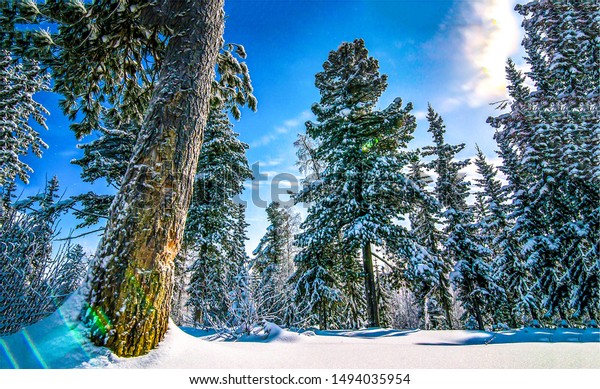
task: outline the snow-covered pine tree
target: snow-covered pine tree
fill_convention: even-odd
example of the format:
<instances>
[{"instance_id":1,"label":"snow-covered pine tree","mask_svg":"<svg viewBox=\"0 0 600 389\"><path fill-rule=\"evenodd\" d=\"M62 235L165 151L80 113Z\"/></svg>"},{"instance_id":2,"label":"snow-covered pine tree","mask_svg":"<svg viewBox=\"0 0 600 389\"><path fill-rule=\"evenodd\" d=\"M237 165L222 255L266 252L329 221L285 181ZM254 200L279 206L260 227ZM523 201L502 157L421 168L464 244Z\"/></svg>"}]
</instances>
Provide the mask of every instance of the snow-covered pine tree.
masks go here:
<instances>
[{"instance_id":1,"label":"snow-covered pine tree","mask_svg":"<svg viewBox=\"0 0 600 389\"><path fill-rule=\"evenodd\" d=\"M133 154L133 149L136 141L136 137L140 130L140 126L134 122L119 125L108 116L104 121L102 126L97 130L98 138L88 143L78 145L78 148L82 149L84 154L82 158L70 161L82 168L81 177L83 181L92 183L103 179L109 187L115 190L119 189L127 169L128 164ZM74 197L74 199L81 204L81 209L75 209L74 214L83 221L77 227L85 227L97 224L102 219L107 219L109 215L109 209L115 195L88 192Z\"/></svg>"},{"instance_id":2,"label":"snow-covered pine tree","mask_svg":"<svg viewBox=\"0 0 600 389\"><path fill-rule=\"evenodd\" d=\"M531 266L521 248L522 243L517 233L515 220L525 220L522 216L525 210L530 209L528 194L528 177L527 166L520 163L520 151L512 145L512 131L497 131L494 136L499 148L498 154L502 160L502 165L498 168L506 175L508 183L503 189L511 205L508 211L507 225L497 239L497 246L502 250L502 254L497 258L497 270L501 277L501 285L505 291L507 306L501 309L507 313L502 319L508 321L513 328L539 318L540 298L533 293L534 280ZM531 90L525 85L525 78L521 72L517 70L513 61L509 59L506 68L508 84L508 91L512 101L510 106L517 112L527 112L527 100ZM513 122L523 138L527 138L526 134L531 133L531 128L524 122L519 123ZM487 119L494 125L498 125L493 119ZM524 224L520 224L521 232Z\"/></svg>"},{"instance_id":3,"label":"snow-covered pine tree","mask_svg":"<svg viewBox=\"0 0 600 389\"><path fill-rule=\"evenodd\" d=\"M506 154L514 159L505 172L510 180L523 180L523 189L513 193L515 226L513 234L532 273L534 283L530 293L541 301L541 312L546 320L597 319L600 299L599 284L598 239L597 222L600 199L600 185L598 177L598 141L600 113L597 108L600 84L598 65L597 34L599 6L596 2L567 0L559 2L535 1L515 7L524 19L525 36L523 43L531 69L527 74L535 89L530 92L521 86L523 82L509 71L510 112L489 120L497 130L496 138Z\"/></svg>"},{"instance_id":4,"label":"snow-covered pine tree","mask_svg":"<svg viewBox=\"0 0 600 389\"><path fill-rule=\"evenodd\" d=\"M265 234L261 239L257 247L253 252L254 257L251 270L255 283L253 287L259 318L282 324L289 324L290 319L292 299L291 285L288 281L294 271L294 259L296 250L294 244L294 237L298 230L299 216L289 208L282 207L278 202L273 202L266 208L267 218L270 224Z\"/></svg>"},{"instance_id":5,"label":"snow-covered pine tree","mask_svg":"<svg viewBox=\"0 0 600 389\"><path fill-rule=\"evenodd\" d=\"M409 215L411 226L411 233L414 237L416 253L406 267L406 277L409 282L410 287L422 308L422 315L420 321L421 328L426 329L437 328L443 323L444 319L439 317L438 312L442 312L442 308L438 306L436 296L446 296L448 283L444 282L447 276L448 267L444 265L441 246L444 238L442 233L435 225L441 223L439 213L439 205L432 197L419 201L419 205ZM426 173L424 164L419 160L414 160L409 167L409 177L419 186L422 191L426 191L427 187L434 180Z\"/></svg>"},{"instance_id":6,"label":"snow-covered pine tree","mask_svg":"<svg viewBox=\"0 0 600 389\"><path fill-rule=\"evenodd\" d=\"M301 226L302 232L296 236L295 243L300 250L294 259L296 270L290 279L294 289L293 293L295 306L297 311L293 321L295 325L306 326L317 325L322 329L337 327L339 312L346 316L344 328L351 328L362 320L364 308L360 302L361 298L364 302L364 293L356 288L356 276L362 282L362 270L354 266L354 253L349 253L342 248L342 244L339 233L333 241L318 233L319 226L315 222L319 213L319 204L315 204L308 211L308 215ZM318 140L312 138L307 134L298 134L298 138L295 143L298 159L297 164L301 173L305 174L304 185L312 185L321 178L325 165L315 153L319 145ZM339 309L342 305L346 306L346 312ZM357 296L360 292L360 298L352 298Z\"/></svg>"},{"instance_id":7,"label":"snow-covered pine tree","mask_svg":"<svg viewBox=\"0 0 600 389\"><path fill-rule=\"evenodd\" d=\"M230 240L228 250L228 255L229 261L232 265L231 270L227 275L228 295L227 294L228 316L228 326L237 334L249 334L250 332L258 322L257 309L252 289L250 274L250 260L245 250L246 232L248 225L245 220L245 205L237 203L232 213L233 226L230 235Z\"/></svg>"},{"instance_id":8,"label":"snow-covered pine tree","mask_svg":"<svg viewBox=\"0 0 600 389\"><path fill-rule=\"evenodd\" d=\"M235 217L237 206L234 202L234 197L242 192L244 181L252 176L246 156L247 145L239 140L224 110L212 110L206 127L203 147L200 155L191 206L188 212L184 237L184 244L187 255L191 258L190 270L190 281L187 289L189 298L186 304L194 310L195 321L200 325L208 325L216 327L224 327L227 322L228 309L226 297L230 291L228 287L231 274L237 274L240 264L233 263L231 256L232 250L241 250L233 246L243 243L244 237L232 236L233 226L241 222ZM238 255L237 259L244 259Z\"/></svg>"},{"instance_id":9,"label":"snow-covered pine tree","mask_svg":"<svg viewBox=\"0 0 600 389\"><path fill-rule=\"evenodd\" d=\"M82 167L81 177L85 182L93 182L100 179L104 179L108 186L118 190L132 155L134 146L141 127L141 118L135 117L124 120L124 114L114 110L105 110L101 116L102 120L96 130L98 138L88 143L77 145L85 152L83 157L71 162ZM232 110L234 118L239 118L240 113L234 101L243 102L247 97L249 106L255 110L256 104L250 83L250 77L246 65L238 61L247 57L243 46L236 44L226 44L221 49L217 59L218 80L213 81L211 93L211 110L218 110L225 106ZM77 227L84 227L96 224L102 219L107 219L114 195L89 192L73 197L80 204L80 208L74 208L74 214L84 221ZM147 84L143 89L152 89L156 79L155 68L148 67L149 76L143 78L143 82ZM232 89L227 87L226 80L234 85L244 86L247 96L235 96L230 93Z\"/></svg>"},{"instance_id":10,"label":"snow-covered pine tree","mask_svg":"<svg viewBox=\"0 0 600 389\"><path fill-rule=\"evenodd\" d=\"M523 315L516 312L523 308L520 303L518 310L514 308L519 300L516 296L528 293L528 288L523 288L524 285L514 281L521 276L514 273L515 269L510 266L514 264L515 257L512 261L508 260L513 257L514 239L508 235L511 222L509 218L510 212L506 190L497 176L498 172L497 168L489 162L480 148L476 145L477 153L474 163L477 168L477 172L481 177L474 180L479 190L476 194L476 206L482 211L475 215L475 220L482 242L492 253L493 259L491 263L494 269L494 280L498 286L497 290L500 294L492 297L493 316L496 323L508 323L513 328L522 323L516 318ZM512 282L507 281L510 277Z\"/></svg>"},{"instance_id":11,"label":"snow-covered pine tree","mask_svg":"<svg viewBox=\"0 0 600 389\"><path fill-rule=\"evenodd\" d=\"M465 144L451 145L445 142L444 136L446 131L442 117L429 105L427 119L429 123L428 131L432 134L434 145L424 147L422 152L423 156L431 156L435 157L424 166L437 174L434 191L436 197L441 207L442 219L444 226L443 234L444 238L444 248L439 256L441 268L437 273L439 279L435 294L437 302L441 305L446 317L446 326L452 329L452 297L450 289L449 275L458 260L455 256L456 252L448 245L448 239L457 226L463 221L470 222L461 218L468 207L466 201L469 194L469 184L459 172L463 168L469 164L468 160L459 161L455 160L456 155L464 148Z\"/></svg>"},{"instance_id":12,"label":"snow-covered pine tree","mask_svg":"<svg viewBox=\"0 0 600 389\"><path fill-rule=\"evenodd\" d=\"M407 231L392 220L396 217L408 213L421 193L402 171L410 159L409 153L404 150L411 139L415 126L415 119L410 113L412 104L402 107L402 101L398 98L388 107L381 111L375 110L375 106L387 85L386 76L379 74L377 61L369 56L363 40L358 39L351 43L342 43L337 51L330 52L328 60L323 64L323 71L317 74L315 83L321 94L321 100L311 107L317 122L306 122L307 134L316 141L315 157L326 165L319 179L308 184L297 196L297 201L312 203L311 220L312 225L304 231L302 240L307 243L313 240L308 234L315 233L324 234L322 241L334 241L339 236L347 249L362 253L365 288L369 326L379 326L379 319L372 251L373 244L383 247L392 240L399 241L408 235Z\"/></svg>"},{"instance_id":13,"label":"snow-covered pine tree","mask_svg":"<svg viewBox=\"0 0 600 389\"><path fill-rule=\"evenodd\" d=\"M334 317L331 317L332 323L337 328L349 329L350 328L362 328L367 324L366 319L366 305L364 289L364 282L362 261L355 251L344 248L339 238L340 243L337 246L333 245L332 247L337 255L334 271L338 279L340 294L340 301ZM380 288L381 284L376 284L379 299L378 304L380 311L382 306L381 292Z\"/></svg>"},{"instance_id":14,"label":"snow-covered pine tree","mask_svg":"<svg viewBox=\"0 0 600 389\"><path fill-rule=\"evenodd\" d=\"M493 310L494 297L499 295L499 288L495 282L493 269L491 265L492 257L492 251L484 246L484 240L479 236L478 225L473 222L473 210L469 207L462 210L454 210L449 216L448 221L453 227L446 241L446 250L454 259L456 263L454 268L455 272L452 281L457 293L457 297L465 311L463 318L468 328L471 317L475 321L479 330L484 330L489 319L488 311Z\"/></svg>"},{"instance_id":15,"label":"snow-covered pine tree","mask_svg":"<svg viewBox=\"0 0 600 389\"><path fill-rule=\"evenodd\" d=\"M53 89L64 96L61 108L73 119L82 119L71 126L79 137L98 128L103 113L106 109L126 123L133 120L142 123L128 168L119 191L112 204L108 223L94 261L89 284L89 295L81 317L91 328L91 338L97 344L109 347L119 356L134 356L144 354L157 345L167 330L172 290L173 260L180 248L211 98L211 89L217 87L223 101L232 102L230 108L234 115L239 114L238 104L254 106L249 78L233 76L215 79L224 29L223 0L180 1L174 0L146 2L137 0L81 2L54 2L8 1L0 2L0 40L3 47L25 57L34 57L52 68ZM146 81L150 73L156 75L156 83ZM47 30L48 24L58 27Z\"/></svg>"},{"instance_id":16,"label":"snow-covered pine tree","mask_svg":"<svg viewBox=\"0 0 600 389\"><path fill-rule=\"evenodd\" d=\"M294 323L303 326L318 325L320 329L329 329L336 320L338 310L343 300L337 266L342 248L338 241L332 242L318 230L314 221L315 215L310 212L302 225L302 232L297 236L296 243L300 249L295 259L296 270L290 280L294 286L294 301L297 311ZM318 207L310 208L318 214Z\"/></svg>"},{"instance_id":17,"label":"snow-covered pine tree","mask_svg":"<svg viewBox=\"0 0 600 389\"><path fill-rule=\"evenodd\" d=\"M33 169L19 158L31 152L36 156L41 157L43 149L48 147L42 140L38 131L31 124L30 118L41 126L46 129L45 116L49 113L42 105L33 99L34 94L49 88L49 75L42 70L37 62L32 60L25 60L21 62L11 56L10 52L0 49L0 183L0 187L6 185L17 177L24 183L28 183L28 175Z\"/></svg>"}]
</instances>

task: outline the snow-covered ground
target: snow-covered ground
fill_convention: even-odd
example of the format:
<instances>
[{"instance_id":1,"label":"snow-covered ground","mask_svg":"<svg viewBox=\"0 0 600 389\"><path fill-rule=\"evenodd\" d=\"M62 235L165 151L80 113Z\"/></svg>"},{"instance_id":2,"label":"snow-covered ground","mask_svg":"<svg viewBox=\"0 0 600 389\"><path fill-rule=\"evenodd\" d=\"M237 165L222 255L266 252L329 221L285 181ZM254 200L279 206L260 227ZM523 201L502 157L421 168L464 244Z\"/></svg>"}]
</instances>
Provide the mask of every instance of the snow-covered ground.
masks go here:
<instances>
[{"instance_id":1,"label":"snow-covered ground","mask_svg":"<svg viewBox=\"0 0 600 389\"><path fill-rule=\"evenodd\" d=\"M85 335L85 330L76 319L82 301L76 295L67 300L62 308L46 319L10 336L0 338L0 368L139 368L264 369L277 368L300 369L326 368L330 369L353 368L412 368L600 368L600 333L598 329L524 329L494 333L478 331L426 331L378 329L368 329L356 331L308 331L300 334L283 330L274 325L268 324L265 332L234 342L209 341L189 334L172 324L164 340L157 349L142 357L134 358L118 358L107 350L90 344Z\"/></svg>"}]
</instances>

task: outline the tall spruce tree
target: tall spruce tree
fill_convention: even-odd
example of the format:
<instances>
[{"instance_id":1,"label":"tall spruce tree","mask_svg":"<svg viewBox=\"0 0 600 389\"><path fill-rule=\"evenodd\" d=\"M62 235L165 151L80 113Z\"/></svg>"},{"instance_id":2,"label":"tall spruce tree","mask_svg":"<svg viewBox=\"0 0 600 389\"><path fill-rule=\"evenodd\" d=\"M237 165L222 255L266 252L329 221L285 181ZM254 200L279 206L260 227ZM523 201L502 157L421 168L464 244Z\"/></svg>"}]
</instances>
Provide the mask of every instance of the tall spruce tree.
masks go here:
<instances>
[{"instance_id":1,"label":"tall spruce tree","mask_svg":"<svg viewBox=\"0 0 600 389\"><path fill-rule=\"evenodd\" d=\"M48 147L41 138L38 132L31 125L30 118L41 126L46 129L45 116L49 113L44 107L33 99L34 94L49 88L49 75L42 71L38 63L32 60L27 60L20 62L12 57L9 51L0 49L0 186L6 185L17 177L28 184L28 175L33 169L19 158L28 154L30 150L34 155L41 157L43 149Z\"/></svg>"},{"instance_id":2,"label":"tall spruce tree","mask_svg":"<svg viewBox=\"0 0 600 389\"><path fill-rule=\"evenodd\" d=\"M83 320L91 327L91 337L94 342L108 347L120 356L134 356L144 354L157 345L167 330L172 290L173 260L180 247L211 98L211 89L218 88L218 98L232 102L230 107L235 116L239 113L238 104L254 105L248 78L234 76L215 79L215 67L232 69L229 61L220 54L224 26L223 1L188 1L170 0L147 2L132 0L118 1L102 0L94 3L9 1L1 1L0 38L2 46L21 56L34 57L52 68L54 90L64 96L61 108L73 119L81 117L72 127L79 137L99 127L104 111L124 123L135 121L141 124L132 156L118 193L110 208L110 217L92 267L87 303L82 312ZM56 25L57 29L44 30L48 23ZM150 82L153 75L157 83Z\"/></svg>"},{"instance_id":3,"label":"tall spruce tree","mask_svg":"<svg viewBox=\"0 0 600 389\"><path fill-rule=\"evenodd\" d=\"M545 320L597 319L600 299L598 269L598 223L600 187L598 176L598 133L600 118L597 108L600 84L598 76L597 17L600 7L596 2L568 0L559 2L535 1L515 7L524 19L525 36L523 43L531 69L527 75L534 85L532 92L523 86L523 78L509 61L507 74L510 98L504 105L508 105L511 112L489 120L497 130L496 138L503 154L511 158L502 169L512 183L520 182L520 189L512 193L514 226L511 232L518 244L519 252L531 272L532 282L530 293L539 304L531 308L534 318L540 313Z\"/></svg>"},{"instance_id":4,"label":"tall spruce tree","mask_svg":"<svg viewBox=\"0 0 600 389\"><path fill-rule=\"evenodd\" d=\"M362 282L362 269L347 265L343 259L346 253L348 260L353 257L353 253L348 254L342 247L339 235L333 241L316 236L319 227L313 222L318 214L318 204L315 204L302 224L303 233L296 237L295 243L300 250L294 259L296 270L290 280L294 286L294 303L297 310L294 320L296 324L304 326L317 325L322 329L337 327L337 319L342 305L346 305L347 309L343 314L347 314L349 320L348 324L358 320L364 316L364 307L352 303L353 298L348 299L348 293L356 297L356 277ZM299 171L306 176L303 182L305 186L313 184L315 180L320 180L326 164L317 156L316 151L319 146L319 141L312 138L307 134L298 134L298 138L294 144L297 149ZM345 273L346 278L340 279L340 273ZM364 293L360 291L360 296L364 301Z\"/></svg>"},{"instance_id":5,"label":"tall spruce tree","mask_svg":"<svg viewBox=\"0 0 600 389\"><path fill-rule=\"evenodd\" d=\"M443 263L442 250L443 235L436 225L441 223L440 217L439 204L434 198L430 197L420 201L418 206L408 215L411 225L411 232L415 239L417 251L412 260L406 266L406 276L414 293L422 308L421 324L423 329L428 329L441 327L444 319L439 317L442 310L438 303L439 296L446 296L448 283L441 282L447 278L448 267ZM409 177L424 191L433 180L425 171L425 165L419 160L415 160L410 165Z\"/></svg>"},{"instance_id":6,"label":"tall spruce tree","mask_svg":"<svg viewBox=\"0 0 600 389\"><path fill-rule=\"evenodd\" d=\"M337 270L340 258L339 254L343 248L338 240L331 242L318 228L315 222L315 214L310 213L302 224L302 231L298 236L296 242L300 249L295 259L296 270L290 280L294 286L294 302L298 312L295 319L295 323L303 326L318 325L320 329L328 329L335 323L339 309L343 301L342 287ZM313 212L319 209L313 207Z\"/></svg>"},{"instance_id":7,"label":"tall spruce tree","mask_svg":"<svg viewBox=\"0 0 600 389\"><path fill-rule=\"evenodd\" d=\"M508 202L506 190L497 176L498 172L497 168L488 161L481 149L477 146L477 155L474 162L477 168L477 172L482 178L475 178L475 184L479 190L476 194L476 205L481 211L475 214L476 227L483 245L491 251L492 259L490 264L494 267L494 281L497 285L496 295L490 296L492 300L489 304L493 306L493 318L498 323L507 323L514 328L522 321L516 318L523 314L518 312L524 307L516 302L523 299L517 296L527 295L528 289L521 283L515 281L525 275L514 274L515 257L513 253L514 245L513 238L507 235L511 221L509 220L510 208Z\"/></svg>"},{"instance_id":8,"label":"tall spruce tree","mask_svg":"<svg viewBox=\"0 0 600 389\"><path fill-rule=\"evenodd\" d=\"M505 131L497 131L494 136L499 148L498 154L502 159L502 165L499 169L506 175L508 183L502 188L507 197L512 203L507 215L507 223L497 240L497 246L502 250L502 254L497 258L498 271L502 278L501 284L506 293L508 312L505 319L513 327L539 319L539 313L540 299L533 289L534 280L531 265L527 260L525 253L521 250L522 240L516 232L517 228L515 221L520 219L526 209L530 209L528 197L528 176L527 167L521 164L518 149L512 146L512 133ZM525 112L526 108L526 101L530 93L529 89L525 84L525 77L516 67L513 61L509 59L506 69L508 82L508 91L512 101L511 105L514 110ZM530 127L524 123L516 124L522 136L530 131ZM494 125L498 124L491 119L487 119Z\"/></svg>"},{"instance_id":9,"label":"tall spruce tree","mask_svg":"<svg viewBox=\"0 0 600 389\"><path fill-rule=\"evenodd\" d=\"M291 209L282 207L278 202L273 202L266 208L267 218L270 224L265 235L261 239L253 253L254 257L251 270L254 274L255 283L254 288L258 312L260 318L282 324L289 324L292 299L291 285L288 281L294 271L294 259L295 255L294 236L297 231L299 222L298 217Z\"/></svg>"},{"instance_id":10,"label":"tall spruce tree","mask_svg":"<svg viewBox=\"0 0 600 389\"><path fill-rule=\"evenodd\" d=\"M237 203L232 213L233 224L230 232L231 239L228 251L229 262L233 265L227 276L228 293L227 298L228 311L227 324L237 334L249 334L254 327L259 322L255 298L251 282L250 268L251 262L245 250L246 232L248 225L245 220L245 205Z\"/></svg>"},{"instance_id":11,"label":"tall spruce tree","mask_svg":"<svg viewBox=\"0 0 600 389\"><path fill-rule=\"evenodd\" d=\"M398 98L387 108L380 111L374 108L387 85L386 76L379 74L378 63L374 58L369 57L363 41L359 39L351 43L342 43L337 51L332 51L323 66L323 71L316 75L315 84L321 95L320 101L311 107L317 121L306 123L307 135L316 141L315 158L324 163L325 167L319 179L308 184L297 196L297 201L314 203L309 209L309 219L299 240L309 245L313 244L324 248L323 243L340 238L344 247L352 252L360 251L362 255L368 322L369 326L379 326L378 302L372 252L372 244L384 247L392 241L399 242L408 238L408 232L393 221L395 217L408 213L414 205L413 199L423 195L418 188L402 171L412 157L405 150L415 128L415 119L410 113L412 105L402 106L402 101Z\"/></svg>"},{"instance_id":12,"label":"tall spruce tree","mask_svg":"<svg viewBox=\"0 0 600 389\"><path fill-rule=\"evenodd\" d=\"M452 145L445 142L444 136L446 131L442 117L429 105L427 119L429 123L428 131L432 134L434 145L423 147L423 156L434 156L432 160L424 166L437 174L434 192L441 207L444 238L444 248L440 256L442 269L438 273L438 285L435 297L445 313L447 327L453 328L452 313L452 298L449 279L449 275L458 260L455 255L459 253L447 244L450 242L459 243L453 240L448 242L448 239L458 226L464 221L465 213L468 207L466 201L469 194L469 185L459 171L469 164L469 160L456 161L455 157L464 148L464 144Z\"/></svg>"},{"instance_id":13,"label":"tall spruce tree","mask_svg":"<svg viewBox=\"0 0 600 389\"><path fill-rule=\"evenodd\" d=\"M184 245L191 262L187 304L194 311L195 321L201 325L221 327L226 326L227 322L228 309L226 296L230 293L231 276L241 265L232 260L232 255L242 248L235 246L243 243L244 238L232 234L233 226L240 223L237 206L234 202L234 197L242 192L244 181L252 176L246 156L247 145L238 139L225 112L221 110L212 110L206 127L204 143L199 160L192 201L188 213L184 235ZM246 261L237 254L236 260Z\"/></svg>"}]
</instances>

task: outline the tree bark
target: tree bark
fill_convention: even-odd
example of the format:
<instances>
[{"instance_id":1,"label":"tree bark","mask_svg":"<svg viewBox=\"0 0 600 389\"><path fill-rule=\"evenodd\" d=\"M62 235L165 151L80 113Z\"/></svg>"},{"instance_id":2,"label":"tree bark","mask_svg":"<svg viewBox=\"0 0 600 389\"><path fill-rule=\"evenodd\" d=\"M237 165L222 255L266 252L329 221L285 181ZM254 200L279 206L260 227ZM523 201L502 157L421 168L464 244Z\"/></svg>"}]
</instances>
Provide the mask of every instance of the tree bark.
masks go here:
<instances>
[{"instance_id":1,"label":"tree bark","mask_svg":"<svg viewBox=\"0 0 600 389\"><path fill-rule=\"evenodd\" d=\"M208 114L210 93L218 51L221 46L224 27L223 0L174 0L163 2L162 13L168 16L174 34L170 37L155 90L122 185L111 207L109 220L88 280L89 292L81 317L90 327L90 337L95 344L108 347L119 356L139 356L156 347L167 331L173 285L174 258L179 251L193 188L193 182Z\"/></svg>"},{"instance_id":2,"label":"tree bark","mask_svg":"<svg viewBox=\"0 0 600 389\"><path fill-rule=\"evenodd\" d=\"M424 330L429 330L429 325L430 321L429 316L429 308L428 306L429 302L429 298L427 294L424 298L423 305L423 316L424 326Z\"/></svg>"},{"instance_id":3,"label":"tree bark","mask_svg":"<svg viewBox=\"0 0 600 389\"><path fill-rule=\"evenodd\" d=\"M365 276L365 287L366 299L368 315L369 327L380 327L380 322L377 297L377 295L373 264L373 256L371 250L371 243L369 242L362 247L363 264Z\"/></svg>"},{"instance_id":4,"label":"tree bark","mask_svg":"<svg viewBox=\"0 0 600 389\"><path fill-rule=\"evenodd\" d=\"M485 329L481 312L479 305L480 304L476 301L474 301L473 303L474 313L475 311L476 320L478 324L478 329L482 331L486 330Z\"/></svg>"}]
</instances>

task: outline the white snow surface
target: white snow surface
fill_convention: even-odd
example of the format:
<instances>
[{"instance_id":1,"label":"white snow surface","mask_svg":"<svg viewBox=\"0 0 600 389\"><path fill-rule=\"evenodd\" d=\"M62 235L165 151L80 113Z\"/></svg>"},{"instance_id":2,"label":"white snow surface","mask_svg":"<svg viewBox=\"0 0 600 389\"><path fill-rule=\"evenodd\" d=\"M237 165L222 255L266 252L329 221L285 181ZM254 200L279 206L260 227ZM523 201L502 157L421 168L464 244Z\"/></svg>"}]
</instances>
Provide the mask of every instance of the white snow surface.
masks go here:
<instances>
[{"instance_id":1,"label":"white snow surface","mask_svg":"<svg viewBox=\"0 0 600 389\"><path fill-rule=\"evenodd\" d=\"M350 368L485 368L600 368L600 333L598 329L553 329L527 328L499 332L469 331L434 331L402 330L375 328L347 331L308 331L300 333L285 330L272 323L266 323L263 332L234 341L210 341L190 335L171 323L165 338L156 349L144 356L135 358L119 358L106 349L92 345L86 335L86 329L77 319L82 301L77 291L59 310L47 318L12 335L0 338L0 368L191 368L214 369L327 368L331 369Z\"/></svg>"}]
</instances>

